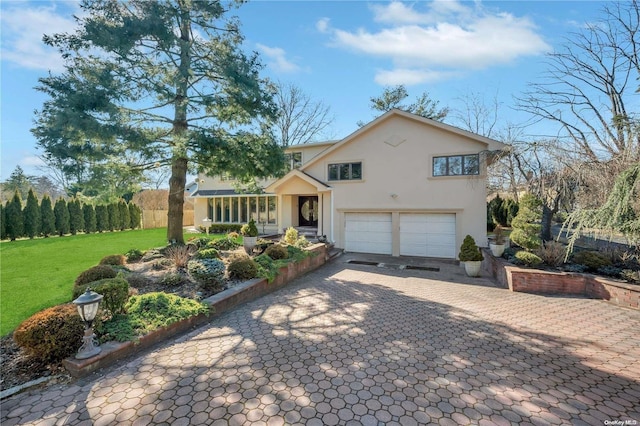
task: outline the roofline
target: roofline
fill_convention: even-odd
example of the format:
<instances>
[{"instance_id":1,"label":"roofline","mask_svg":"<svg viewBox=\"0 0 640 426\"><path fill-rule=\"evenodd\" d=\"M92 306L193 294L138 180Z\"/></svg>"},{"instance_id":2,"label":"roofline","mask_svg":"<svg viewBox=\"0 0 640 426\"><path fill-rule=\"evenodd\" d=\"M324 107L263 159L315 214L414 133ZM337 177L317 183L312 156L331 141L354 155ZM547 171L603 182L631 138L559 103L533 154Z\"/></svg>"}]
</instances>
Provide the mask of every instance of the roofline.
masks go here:
<instances>
[{"instance_id":1,"label":"roofline","mask_svg":"<svg viewBox=\"0 0 640 426\"><path fill-rule=\"evenodd\" d=\"M276 181L266 187L264 191L270 191L276 193L278 188L293 177L297 177L310 184L311 185L315 186L318 190L323 189L328 191L331 187L321 181L298 169L294 169Z\"/></svg>"}]
</instances>

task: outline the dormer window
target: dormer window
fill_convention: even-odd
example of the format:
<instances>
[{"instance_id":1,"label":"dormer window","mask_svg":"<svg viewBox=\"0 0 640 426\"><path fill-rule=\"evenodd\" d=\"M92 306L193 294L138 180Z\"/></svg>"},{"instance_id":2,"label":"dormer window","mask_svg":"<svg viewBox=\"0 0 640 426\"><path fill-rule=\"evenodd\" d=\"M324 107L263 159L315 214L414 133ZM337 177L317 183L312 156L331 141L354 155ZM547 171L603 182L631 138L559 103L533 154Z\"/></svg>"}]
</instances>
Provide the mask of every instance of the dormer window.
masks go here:
<instances>
[{"instance_id":1,"label":"dormer window","mask_svg":"<svg viewBox=\"0 0 640 426\"><path fill-rule=\"evenodd\" d=\"M479 175L479 154L474 154L472 155L467 155L445 156L433 157L433 176L449 176L472 175Z\"/></svg>"}]
</instances>

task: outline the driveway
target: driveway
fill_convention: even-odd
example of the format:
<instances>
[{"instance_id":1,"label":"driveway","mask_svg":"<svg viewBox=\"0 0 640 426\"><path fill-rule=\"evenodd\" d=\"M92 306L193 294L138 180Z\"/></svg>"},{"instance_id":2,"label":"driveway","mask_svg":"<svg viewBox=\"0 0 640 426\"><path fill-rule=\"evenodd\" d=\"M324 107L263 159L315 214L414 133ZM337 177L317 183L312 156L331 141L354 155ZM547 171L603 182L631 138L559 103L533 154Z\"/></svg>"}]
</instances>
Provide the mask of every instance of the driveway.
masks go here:
<instances>
[{"instance_id":1,"label":"driveway","mask_svg":"<svg viewBox=\"0 0 640 426\"><path fill-rule=\"evenodd\" d=\"M585 298L551 297L507 292L485 278L466 278L460 266L386 258L381 266L346 263L363 257L345 255L292 283L288 287L222 315L205 326L123 364L77 383L24 393L2 401L1 425L28 424L48 425L241 424L373 425L452 424L626 424L640 420L640 312ZM413 263L423 269L400 269L399 264Z\"/></svg>"}]
</instances>

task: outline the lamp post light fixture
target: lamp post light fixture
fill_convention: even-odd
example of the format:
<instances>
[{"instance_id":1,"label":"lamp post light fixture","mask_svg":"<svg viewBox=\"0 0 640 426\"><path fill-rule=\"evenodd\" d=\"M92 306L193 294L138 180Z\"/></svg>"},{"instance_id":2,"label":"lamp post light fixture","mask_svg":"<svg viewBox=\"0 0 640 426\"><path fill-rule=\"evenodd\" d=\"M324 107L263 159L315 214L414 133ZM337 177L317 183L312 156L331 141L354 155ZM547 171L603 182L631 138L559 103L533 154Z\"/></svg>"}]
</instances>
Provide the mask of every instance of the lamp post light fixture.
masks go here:
<instances>
[{"instance_id":1,"label":"lamp post light fixture","mask_svg":"<svg viewBox=\"0 0 640 426\"><path fill-rule=\"evenodd\" d=\"M75 357L77 359L87 359L100 353L101 349L94 341L95 336L93 332L92 325L98 311L99 305L103 297L103 296L87 288L86 292L72 302L77 306L78 312L81 318L85 323L85 330L83 338L83 343Z\"/></svg>"},{"instance_id":2,"label":"lamp post light fixture","mask_svg":"<svg viewBox=\"0 0 640 426\"><path fill-rule=\"evenodd\" d=\"M206 231L206 234L209 235L209 224L211 224L212 220L211 218L205 217L202 221Z\"/></svg>"}]
</instances>

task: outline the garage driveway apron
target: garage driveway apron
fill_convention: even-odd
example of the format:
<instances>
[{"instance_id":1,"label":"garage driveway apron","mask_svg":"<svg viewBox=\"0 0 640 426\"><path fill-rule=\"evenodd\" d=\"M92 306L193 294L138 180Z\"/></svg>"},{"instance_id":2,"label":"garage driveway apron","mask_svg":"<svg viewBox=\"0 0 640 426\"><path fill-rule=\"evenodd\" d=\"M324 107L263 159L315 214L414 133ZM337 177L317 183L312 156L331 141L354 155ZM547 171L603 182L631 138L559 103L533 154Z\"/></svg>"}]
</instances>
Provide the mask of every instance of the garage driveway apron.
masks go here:
<instances>
[{"instance_id":1,"label":"garage driveway apron","mask_svg":"<svg viewBox=\"0 0 640 426\"><path fill-rule=\"evenodd\" d=\"M343 256L292 283L286 288L242 306L213 320L207 325L125 363L70 385L57 385L16 395L2 402L1 425L28 424L42 425L245 424L366 424L600 424L616 420L640 420L640 311L622 309L597 300L512 293L496 287L486 278L467 278L459 266L437 262L440 271L400 270L393 266L402 260L386 258L387 268L345 263L356 256Z\"/></svg>"}]
</instances>

